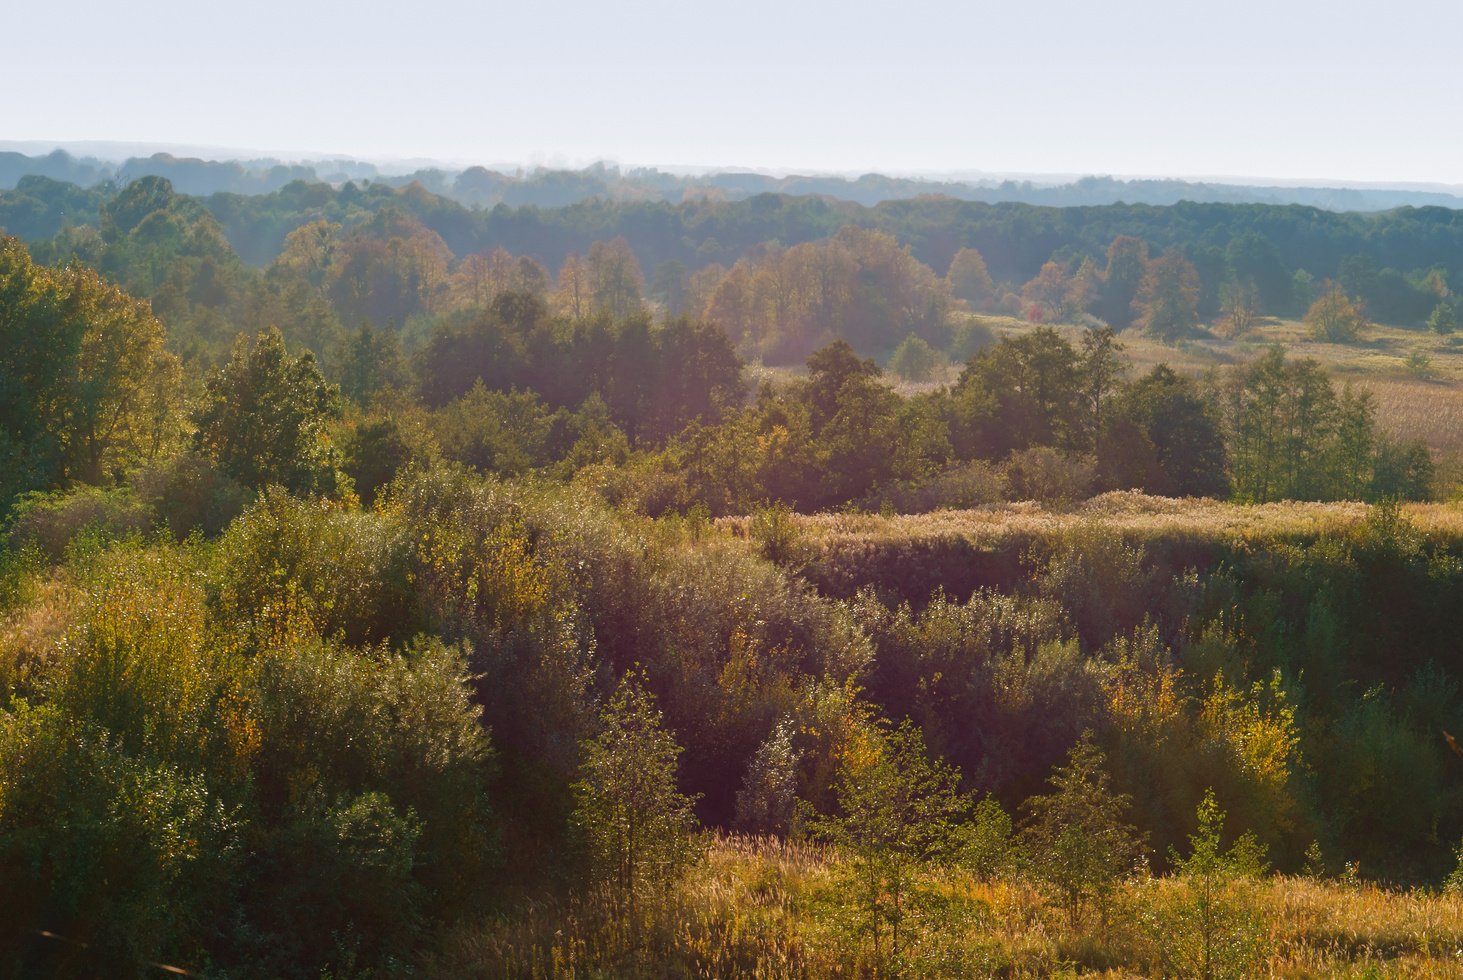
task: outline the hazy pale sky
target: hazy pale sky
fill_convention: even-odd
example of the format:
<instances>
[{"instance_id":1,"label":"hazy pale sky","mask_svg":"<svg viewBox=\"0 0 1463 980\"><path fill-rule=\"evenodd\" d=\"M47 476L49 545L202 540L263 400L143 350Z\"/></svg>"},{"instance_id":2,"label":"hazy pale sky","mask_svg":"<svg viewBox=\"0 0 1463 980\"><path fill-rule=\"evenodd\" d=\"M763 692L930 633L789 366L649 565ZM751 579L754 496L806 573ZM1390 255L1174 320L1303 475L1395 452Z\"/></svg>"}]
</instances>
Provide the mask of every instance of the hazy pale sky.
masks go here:
<instances>
[{"instance_id":1,"label":"hazy pale sky","mask_svg":"<svg viewBox=\"0 0 1463 980\"><path fill-rule=\"evenodd\" d=\"M185 0L14 0L5 10L5 60L12 93L0 110L0 139L156 142L384 158L428 157L457 162L732 166L807 171L1095 173L1463 183L1463 132L1454 112L1463 76L1463 4L1456 0L1398 0L1383 4L1333 0L1245 0L1204 4L1154 0L970 3L765 0L714 5L660 0L560 0L554 3L442 0L403 3L267 0L231 5Z\"/></svg>"}]
</instances>

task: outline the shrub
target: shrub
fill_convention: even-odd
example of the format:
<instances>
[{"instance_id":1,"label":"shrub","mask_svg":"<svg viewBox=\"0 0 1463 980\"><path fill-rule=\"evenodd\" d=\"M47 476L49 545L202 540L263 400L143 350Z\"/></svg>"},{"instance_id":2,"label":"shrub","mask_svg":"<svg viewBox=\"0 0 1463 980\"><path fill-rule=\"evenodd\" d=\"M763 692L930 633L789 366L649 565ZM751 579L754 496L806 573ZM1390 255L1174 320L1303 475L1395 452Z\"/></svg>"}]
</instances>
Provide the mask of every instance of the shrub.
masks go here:
<instances>
[{"instance_id":1,"label":"shrub","mask_svg":"<svg viewBox=\"0 0 1463 980\"><path fill-rule=\"evenodd\" d=\"M426 919L455 917L473 909L493 886L489 873L498 859L495 820L486 791L496 763L470 689L462 653L433 640L415 643L399 654L380 649L356 653L316 641L261 654L253 673L249 712L256 735L250 773L262 820L259 863L280 868L249 892L256 917L308 950L302 962L318 962L332 955L332 931L372 945L374 957L403 947Z\"/></svg>"},{"instance_id":2,"label":"shrub","mask_svg":"<svg viewBox=\"0 0 1463 980\"><path fill-rule=\"evenodd\" d=\"M218 543L219 581L216 602L223 621L245 627L261 645L301 632L341 638L357 645L393 638L401 642L415 631L411 610L408 541L400 526L386 515L363 511L352 505L301 501L274 487L232 525Z\"/></svg>"},{"instance_id":3,"label":"shrub","mask_svg":"<svg viewBox=\"0 0 1463 980\"><path fill-rule=\"evenodd\" d=\"M1083 521L1043 542L1049 550L1044 555L1032 556L1034 582L1039 593L1061 604L1070 615L1089 650L1097 650L1116 634L1129 632L1148 618L1160 616L1164 611L1156 593L1157 577L1142 546L1131 544L1096 521Z\"/></svg>"},{"instance_id":4,"label":"shrub","mask_svg":"<svg viewBox=\"0 0 1463 980\"><path fill-rule=\"evenodd\" d=\"M208 536L216 536L253 501L255 494L224 473L209 460L194 453L184 453L140 471L133 477L131 483L137 497L148 503L159 522L165 523L175 537L181 539L197 528Z\"/></svg>"},{"instance_id":5,"label":"shrub","mask_svg":"<svg viewBox=\"0 0 1463 980\"><path fill-rule=\"evenodd\" d=\"M1339 283L1329 281L1323 284L1321 296L1315 300L1305 314L1304 320L1313 339L1333 343L1355 343L1362 328L1366 326L1366 320L1359 303L1353 302Z\"/></svg>"},{"instance_id":6,"label":"shrub","mask_svg":"<svg viewBox=\"0 0 1463 980\"><path fill-rule=\"evenodd\" d=\"M931 380L945 362L944 356L933 348L923 339L911 334L894 350L889 362L889 369L892 374L906 381L915 382L925 382Z\"/></svg>"},{"instance_id":7,"label":"shrub","mask_svg":"<svg viewBox=\"0 0 1463 980\"><path fill-rule=\"evenodd\" d=\"M780 564L788 563L796 557L801 534L791 511L785 504L780 502L764 505L753 514L750 525L752 539L757 542L760 554L767 560Z\"/></svg>"},{"instance_id":8,"label":"shrub","mask_svg":"<svg viewBox=\"0 0 1463 980\"><path fill-rule=\"evenodd\" d=\"M949 352L950 358L957 363L963 363L985 348L992 346L997 342L997 335L983 320L973 317L967 317L957 322L953 328Z\"/></svg>"},{"instance_id":9,"label":"shrub","mask_svg":"<svg viewBox=\"0 0 1463 980\"><path fill-rule=\"evenodd\" d=\"M126 489L104 489L81 485L73 490L30 494L22 497L16 506L9 534L9 547L18 551L33 546L53 562L61 559L70 544L84 532L90 532L104 540L147 532L153 527L153 515L146 503L138 500Z\"/></svg>"},{"instance_id":10,"label":"shrub","mask_svg":"<svg viewBox=\"0 0 1463 980\"><path fill-rule=\"evenodd\" d=\"M985 460L971 460L952 464L923 479L904 481L880 488L879 495L899 513L925 513L942 509L969 509L1002 502L1007 491L1006 479L1001 470Z\"/></svg>"},{"instance_id":11,"label":"shrub","mask_svg":"<svg viewBox=\"0 0 1463 980\"><path fill-rule=\"evenodd\" d=\"M70 976L142 974L150 960L192 963L204 938L226 919L240 882L242 830L236 809L218 797L202 774L129 753L104 729L52 706L30 707L22 702L13 713L0 712L0 948L25 948L36 930L48 930L82 946L68 947ZM7 965L22 975L52 971L53 964L7 958Z\"/></svg>"},{"instance_id":12,"label":"shrub","mask_svg":"<svg viewBox=\"0 0 1463 980\"><path fill-rule=\"evenodd\" d=\"M1012 453L1003 464L1006 486L1006 498L1012 500L1032 500L1054 507L1069 506L1090 496L1095 485L1096 467L1090 458L1071 455L1047 446L1038 446Z\"/></svg>"}]
</instances>

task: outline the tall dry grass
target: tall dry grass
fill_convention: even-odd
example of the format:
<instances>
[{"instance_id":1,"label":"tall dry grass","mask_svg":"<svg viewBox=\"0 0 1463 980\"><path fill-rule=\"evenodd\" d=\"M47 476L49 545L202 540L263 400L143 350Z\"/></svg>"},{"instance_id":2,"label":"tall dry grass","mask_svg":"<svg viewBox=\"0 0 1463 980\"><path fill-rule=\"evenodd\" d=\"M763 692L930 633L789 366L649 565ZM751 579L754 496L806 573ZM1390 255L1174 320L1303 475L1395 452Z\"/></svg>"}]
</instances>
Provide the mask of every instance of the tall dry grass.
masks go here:
<instances>
[{"instance_id":1,"label":"tall dry grass","mask_svg":"<svg viewBox=\"0 0 1463 980\"><path fill-rule=\"evenodd\" d=\"M1348 530L1365 520L1370 507L1360 502L1283 502L1247 506L1206 498L1164 498L1126 490L1103 494L1068 510L1049 509L1033 502L1006 503L965 510L944 510L912 515L886 515L842 512L791 516L806 543L837 544L954 537L992 548L1009 541L1062 534L1075 527L1093 524L1131 540L1182 539L1218 541L1304 539ZM1463 507L1455 503L1404 504L1403 512L1421 533L1449 540L1463 540ZM749 517L718 520L719 527L735 536L748 536Z\"/></svg>"},{"instance_id":2,"label":"tall dry grass","mask_svg":"<svg viewBox=\"0 0 1463 980\"><path fill-rule=\"evenodd\" d=\"M531 905L449 936L420 972L429 977L718 977L792 978L873 976L891 972L841 924L832 853L818 848L743 837L723 837L709 849L707 860L681 885L648 905L634 927L620 915L610 894L602 891ZM939 906L915 932L903 975L1036 977L1083 974L1114 977L1175 976L1163 944L1184 941L1144 927L1145 912L1156 903L1183 901L1183 883L1168 878L1135 881L1118 895L1104 916L1073 925L1030 884L1013 878L985 882L957 870L932 873L927 883ZM1463 977L1463 895L1394 891L1367 884L1273 876L1246 887L1244 911L1261 923L1258 951L1242 975L1270 977Z\"/></svg>"}]
</instances>

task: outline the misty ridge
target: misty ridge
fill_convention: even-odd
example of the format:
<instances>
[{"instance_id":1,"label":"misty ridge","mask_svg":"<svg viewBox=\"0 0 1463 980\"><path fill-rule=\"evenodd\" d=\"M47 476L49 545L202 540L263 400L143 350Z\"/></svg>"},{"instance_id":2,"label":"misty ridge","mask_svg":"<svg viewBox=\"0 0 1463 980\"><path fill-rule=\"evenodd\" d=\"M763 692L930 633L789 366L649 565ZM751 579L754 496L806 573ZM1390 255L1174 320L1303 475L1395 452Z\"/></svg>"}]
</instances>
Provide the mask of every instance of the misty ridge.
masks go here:
<instances>
[{"instance_id":1,"label":"misty ridge","mask_svg":"<svg viewBox=\"0 0 1463 980\"><path fill-rule=\"evenodd\" d=\"M841 175L784 175L732 170L690 174L601 162L580 169L529 167L507 172L476 165L462 169L411 162L394 165L339 157L290 162L268 157L245 159L205 159L162 152L111 160L100 147L78 156L62 148L36 155L0 150L0 190L14 189L24 177L42 177L88 187L112 184L123 186L144 176L165 177L179 193L203 196L218 193L252 195L273 193L296 181L341 185L349 181L381 183L398 189L416 183L431 192L471 208L520 207L560 208L596 198L617 201L678 203L698 199L741 201L763 193L819 196L868 206L929 195L982 203L1021 203L1055 207L1139 204L1166 206L1181 202L1309 206L1332 211L1381 211L1401 207L1463 207L1463 197L1440 187L1291 186L1159 178L1120 178L1111 176L945 179L867 174L855 178Z\"/></svg>"}]
</instances>

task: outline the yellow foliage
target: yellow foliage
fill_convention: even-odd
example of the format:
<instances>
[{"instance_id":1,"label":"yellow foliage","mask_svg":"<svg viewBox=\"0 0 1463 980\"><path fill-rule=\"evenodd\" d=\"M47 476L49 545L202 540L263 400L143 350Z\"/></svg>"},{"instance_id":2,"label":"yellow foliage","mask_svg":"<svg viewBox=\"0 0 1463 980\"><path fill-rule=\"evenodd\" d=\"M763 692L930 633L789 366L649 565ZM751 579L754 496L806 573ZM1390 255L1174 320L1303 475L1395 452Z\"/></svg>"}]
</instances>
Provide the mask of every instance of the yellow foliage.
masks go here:
<instances>
[{"instance_id":1,"label":"yellow foliage","mask_svg":"<svg viewBox=\"0 0 1463 980\"><path fill-rule=\"evenodd\" d=\"M1226 742L1252 777L1275 792L1281 791L1289 779L1293 765L1298 761L1298 738L1293 708L1288 703L1277 672L1268 684L1256 682L1248 695L1228 687L1220 676L1216 676L1211 693L1204 701L1200 715L1201 725L1207 735Z\"/></svg>"}]
</instances>

